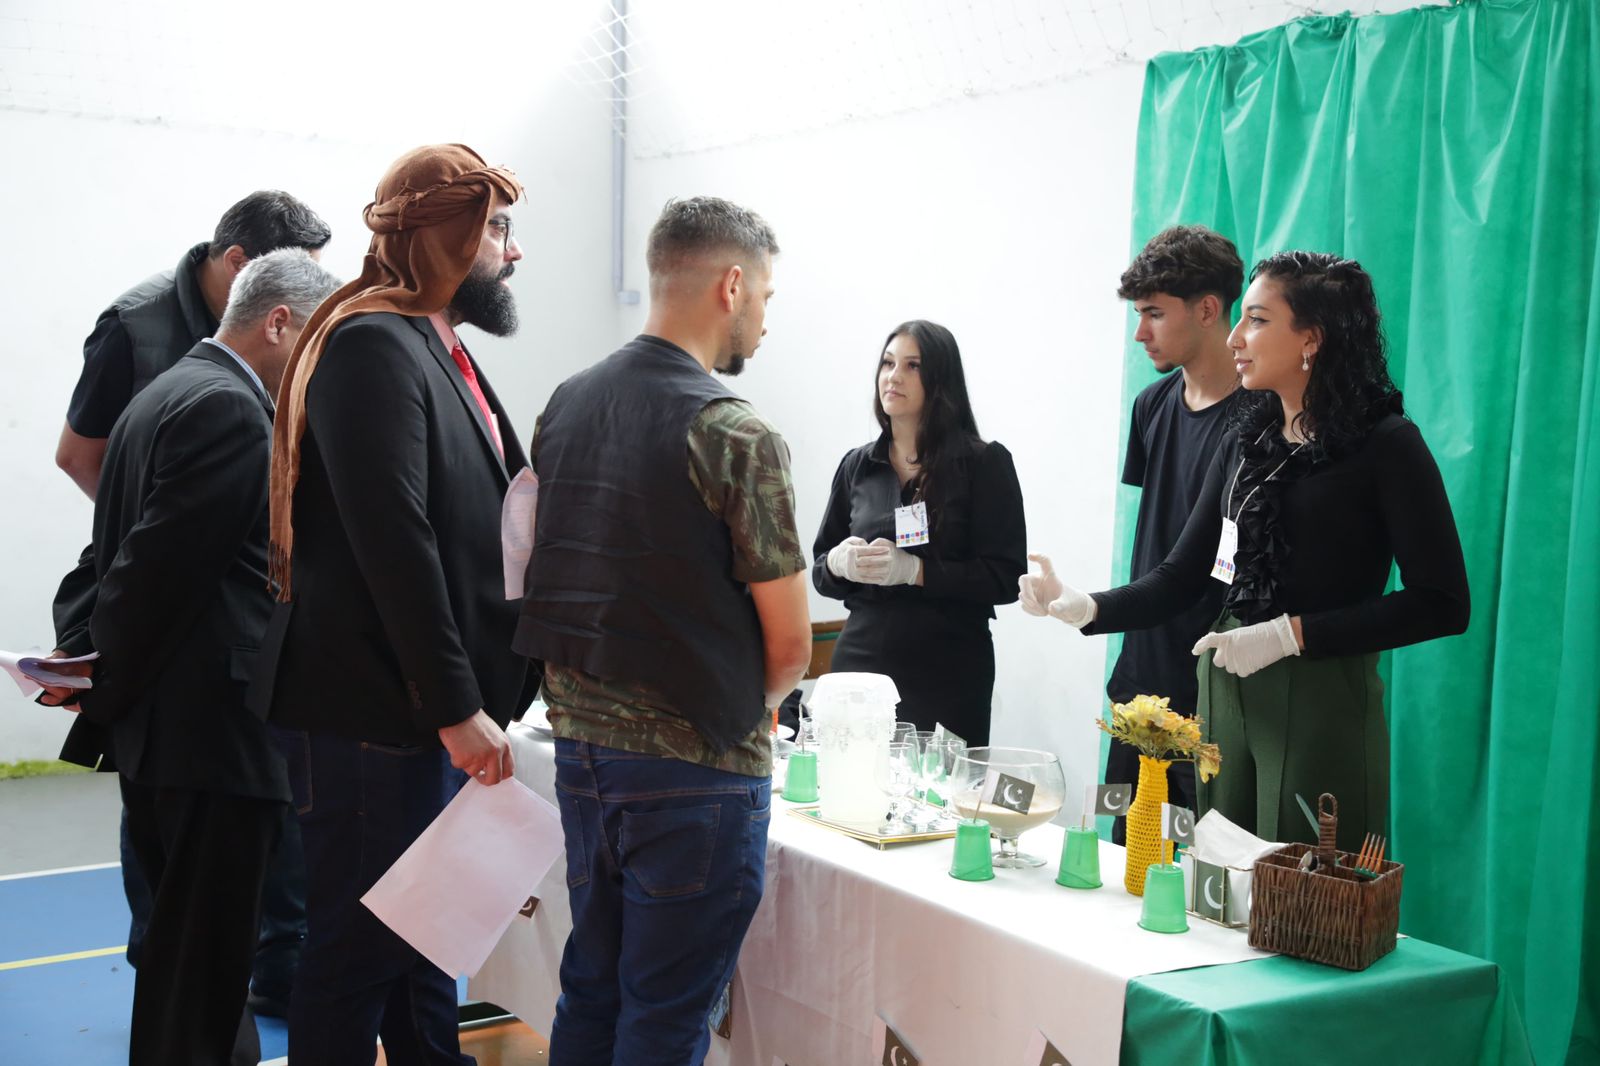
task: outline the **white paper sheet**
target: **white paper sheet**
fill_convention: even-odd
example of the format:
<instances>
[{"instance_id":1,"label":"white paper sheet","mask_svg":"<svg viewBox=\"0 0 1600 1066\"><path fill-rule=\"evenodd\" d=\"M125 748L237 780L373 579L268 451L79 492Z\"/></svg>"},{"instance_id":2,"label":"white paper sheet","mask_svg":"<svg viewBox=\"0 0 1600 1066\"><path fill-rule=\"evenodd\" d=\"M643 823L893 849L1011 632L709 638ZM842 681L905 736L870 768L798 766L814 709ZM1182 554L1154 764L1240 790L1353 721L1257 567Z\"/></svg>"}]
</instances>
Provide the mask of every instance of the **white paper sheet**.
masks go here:
<instances>
[{"instance_id":1,"label":"white paper sheet","mask_svg":"<svg viewBox=\"0 0 1600 1066\"><path fill-rule=\"evenodd\" d=\"M524 904L565 849L558 809L519 781L510 779L490 787L471 781L362 899L363 904L413 947L451 976L474 975Z\"/></svg>"},{"instance_id":2,"label":"white paper sheet","mask_svg":"<svg viewBox=\"0 0 1600 1066\"><path fill-rule=\"evenodd\" d=\"M533 547L539 481L530 468L524 466L511 481L503 502L502 513L502 551L505 599L520 600L523 596L526 571Z\"/></svg>"},{"instance_id":3,"label":"white paper sheet","mask_svg":"<svg viewBox=\"0 0 1600 1066\"><path fill-rule=\"evenodd\" d=\"M4 668L17 685L23 696L30 699L37 695L45 685L81 690L92 688L91 678L57 673L50 664L58 665L82 663L96 660L99 656L98 651L82 656L58 658L53 659L46 656L0 651L0 668Z\"/></svg>"}]
</instances>

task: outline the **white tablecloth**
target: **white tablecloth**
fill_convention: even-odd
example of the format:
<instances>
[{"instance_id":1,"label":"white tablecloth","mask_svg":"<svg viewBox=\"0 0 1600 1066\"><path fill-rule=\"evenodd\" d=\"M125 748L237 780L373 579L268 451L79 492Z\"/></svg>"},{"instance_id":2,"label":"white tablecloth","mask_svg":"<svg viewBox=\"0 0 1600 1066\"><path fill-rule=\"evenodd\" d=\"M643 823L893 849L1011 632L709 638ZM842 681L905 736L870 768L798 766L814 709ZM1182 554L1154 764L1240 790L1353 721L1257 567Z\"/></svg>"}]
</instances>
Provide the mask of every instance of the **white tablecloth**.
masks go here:
<instances>
[{"instance_id":1,"label":"white tablecloth","mask_svg":"<svg viewBox=\"0 0 1600 1066\"><path fill-rule=\"evenodd\" d=\"M997 871L996 880L973 884L947 876L953 844L945 841L880 850L791 816L789 803L774 795L764 896L744 945L733 985L731 1040L713 1036L708 1063L736 1066L863 1066L874 1061L870 1038L874 1013L881 1013L928 1066L1020 1066L1031 1035L1041 1027L1075 1066L1114 1066L1118 1059L1126 981L1137 975L1264 957L1246 945L1244 933L1193 920L1188 934L1163 936L1137 927L1142 902L1122 890L1123 848L1101 842L1101 890L1065 889L1053 883L1064 832L1051 825L1025 834L1022 848L1049 860L1041 869ZM501 1005L548 1034L559 990L557 970L571 922L563 862L540 885L541 902L531 922L516 921L470 985L472 997ZM516 724L511 731L519 779L546 797L554 799L554 743Z\"/></svg>"}]
</instances>

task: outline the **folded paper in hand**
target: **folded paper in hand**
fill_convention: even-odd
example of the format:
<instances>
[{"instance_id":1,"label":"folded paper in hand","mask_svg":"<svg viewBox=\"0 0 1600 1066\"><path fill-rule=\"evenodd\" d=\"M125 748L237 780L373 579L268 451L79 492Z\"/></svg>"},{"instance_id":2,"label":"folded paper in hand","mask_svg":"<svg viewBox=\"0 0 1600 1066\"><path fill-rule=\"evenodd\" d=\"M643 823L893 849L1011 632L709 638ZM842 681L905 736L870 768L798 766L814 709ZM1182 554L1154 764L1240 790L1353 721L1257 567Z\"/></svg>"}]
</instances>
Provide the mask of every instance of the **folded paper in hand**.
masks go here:
<instances>
[{"instance_id":1,"label":"folded paper in hand","mask_svg":"<svg viewBox=\"0 0 1600 1066\"><path fill-rule=\"evenodd\" d=\"M524 467L510 483L502 506L502 550L505 596L506 600L519 600L523 597L526 572L533 548L539 480L530 468Z\"/></svg>"},{"instance_id":2,"label":"folded paper in hand","mask_svg":"<svg viewBox=\"0 0 1600 1066\"><path fill-rule=\"evenodd\" d=\"M98 659L99 652L68 658L55 658L0 651L0 664L12 678L25 698L32 698L45 686L85 690L92 687L91 678L59 673L56 668L63 665L80 664Z\"/></svg>"},{"instance_id":3,"label":"folded paper in hand","mask_svg":"<svg viewBox=\"0 0 1600 1066\"><path fill-rule=\"evenodd\" d=\"M513 778L490 787L470 782L361 900L364 905L417 951L452 976L475 974L556 860L563 856L564 842L558 809Z\"/></svg>"}]
</instances>

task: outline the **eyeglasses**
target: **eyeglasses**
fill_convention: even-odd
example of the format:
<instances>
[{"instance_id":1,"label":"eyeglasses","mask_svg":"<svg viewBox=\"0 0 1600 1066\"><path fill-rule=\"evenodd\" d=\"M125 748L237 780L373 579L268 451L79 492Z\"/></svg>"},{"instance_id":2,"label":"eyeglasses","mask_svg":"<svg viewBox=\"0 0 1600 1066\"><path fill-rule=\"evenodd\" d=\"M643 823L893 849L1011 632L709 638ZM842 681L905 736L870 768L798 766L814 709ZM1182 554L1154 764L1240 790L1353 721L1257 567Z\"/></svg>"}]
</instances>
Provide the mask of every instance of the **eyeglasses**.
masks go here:
<instances>
[{"instance_id":1,"label":"eyeglasses","mask_svg":"<svg viewBox=\"0 0 1600 1066\"><path fill-rule=\"evenodd\" d=\"M513 228L512 219L508 218L493 218L487 221L488 227L501 235L503 247L508 249L513 239Z\"/></svg>"}]
</instances>

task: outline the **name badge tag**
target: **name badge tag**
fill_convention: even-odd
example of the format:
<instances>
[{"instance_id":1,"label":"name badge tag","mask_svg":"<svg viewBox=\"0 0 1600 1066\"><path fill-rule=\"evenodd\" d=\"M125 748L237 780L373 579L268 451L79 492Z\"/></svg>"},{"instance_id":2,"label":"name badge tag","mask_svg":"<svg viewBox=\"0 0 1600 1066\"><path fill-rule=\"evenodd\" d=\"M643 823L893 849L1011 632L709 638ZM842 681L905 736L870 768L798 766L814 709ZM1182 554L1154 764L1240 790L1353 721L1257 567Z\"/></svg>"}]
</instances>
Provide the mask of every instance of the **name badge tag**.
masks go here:
<instances>
[{"instance_id":1,"label":"name badge tag","mask_svg":"<svg viewBox=\"0 0 1600 1066\"><path fill-rule=\"evenodd\" d=\"M921 500L908 506L895 508L896 546L900 548L930 543L926 503Z\"/></svg>"},{"instance_id":2,"label":"name badge tag","mask_svg":"<svg viewBox=\"0 0 1600 1066\"><path fill-rule=\"evenodd\" d=\"M1224 517L1215 560L1210 576L1229 585L1233 584L1235 573L1234 561L1238 540L1238 529L1235 521Z\"/></svg>"}]
</instances>

